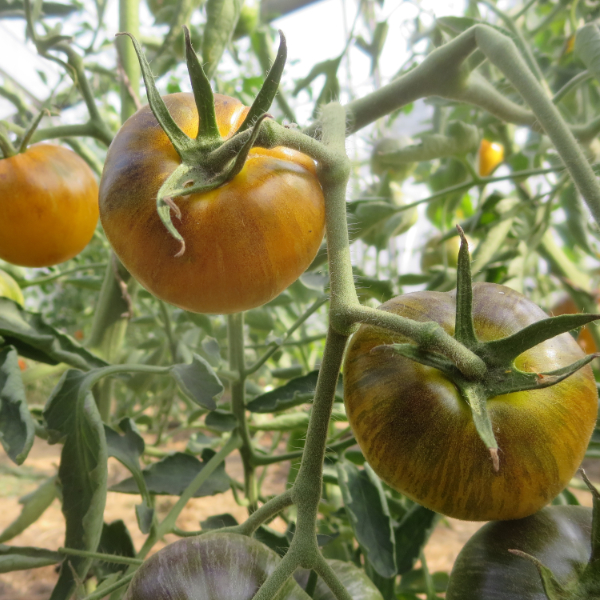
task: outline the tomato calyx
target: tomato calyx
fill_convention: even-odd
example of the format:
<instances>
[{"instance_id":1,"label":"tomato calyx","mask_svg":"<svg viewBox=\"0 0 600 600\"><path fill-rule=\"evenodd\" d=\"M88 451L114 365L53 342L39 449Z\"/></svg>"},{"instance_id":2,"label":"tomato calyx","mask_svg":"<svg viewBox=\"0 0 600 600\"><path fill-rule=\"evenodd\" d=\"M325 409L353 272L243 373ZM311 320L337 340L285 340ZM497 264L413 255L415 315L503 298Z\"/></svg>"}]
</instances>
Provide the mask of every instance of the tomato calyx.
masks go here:
<instances>
[{"instance_id":1,"label":"tomato calyx","mask_svg":"<svg viewBox=\"0 0 600 600\"><path fill-rule=\"evenodd\" d=\"M452 359L436 352L435 340L426 347L412 343L400 343L374 347L371 352L394 352L406 358L441 371L455 386L471 410L473 421L480 438L489 450L494 470L498 473L500 466L498 447L487 408L487 401L502 395L523 391L541 389L558 384L588 364L600 354L591 354L564 367L548 372L528 372L520 370L515 364L515 359L524 352L543 342L600 318L600 314L563 315L537 321L508 337L490 341L480 341L475 332L473 317L473 292L468 243L461 227L457 226L461 241L458 259L456 299L456 308L454 338L483 362L486 368L483 372L468 378Z\"/></svg>"},{"instance_id":2,"label":"tomato calyx","mask_svg":"<svg viewBox=\"0 0 600 600\"><path fill-rule=\"evenodd\" d=\"M176 256L181 256L185 251L185 242L173 223L172 216L180 218L180 212L173 199L178 197L185 199L189 194L207 192L230 182L242 169L250 151L256 142L264 119L270 117L268 111L277 91L287 56L285 37L280 30L280 44L276 60L249 111L236 133L227 140L223 140L218 130L212 88L192 45L188 28L184 27L186 60L199 119L198 133L194 140L182 131L173 118L158 91L148 62L139 43L130 33L120 33L116 35L126 35L131 39L138 57L147 92L150 109L181 159L181 164L164 182L156 195L157 212L162 222L171 235L180 242L181 247Z\"/></svg>"},{"instance_id":3,"label":"tomato calyx","mask_svg":"<svg viewBox=\"0 0 600 600\"><path fill-rule=\"evenodd\" d=\"M534 564L539 574L545 594L549 600L580 600L599 597L600 591L600 493L590 481L583 470L580 471L583 479L592 494L593 502L591 537L591 554L588 562L575 580L562 585L555 576L553 571L532 555L517 549L508 549L509 553L527 560Z\"/></svg>"}]
</instances>

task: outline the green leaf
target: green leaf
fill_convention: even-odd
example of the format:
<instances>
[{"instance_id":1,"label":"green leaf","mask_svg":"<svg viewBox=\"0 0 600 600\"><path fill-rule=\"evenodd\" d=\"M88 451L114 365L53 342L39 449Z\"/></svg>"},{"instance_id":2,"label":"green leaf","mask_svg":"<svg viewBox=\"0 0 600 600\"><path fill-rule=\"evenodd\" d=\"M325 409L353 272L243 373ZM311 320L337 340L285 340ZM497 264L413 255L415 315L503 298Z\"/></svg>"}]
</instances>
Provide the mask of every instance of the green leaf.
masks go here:
<instances>
[{"instance_id":1,"label":"green leaf","mask_svg":"<svg viewBox=\"0 0 600 600\"><path fill-rule=\"evenodd\" d=\"M438 515L434 512L417 504L415 504L404 516L394 532L396 545L396 561L398 573L402 575L410 571L419 557L420 552L427 542L436 524Z\"/></svg>"},{"instance_id":2,"label":"green leaf","mask_svg":"<svg viewBox=\"0 0 600 600\"><path fill-rule=\"evenodd\" d=\"M205 449L202 454L202 462L190 455L178 452L166 457L160 461L153 464L143 471L144 480L150 493L160 495L170 495L179 496L215 453L209 449ZM193 497L202 497L224 492L229 489L230 485L229 479L225 472L225 466L222 462L196 493ZM111 491L134 494L139 493L137 484L133 478L129 478L111 487Z\"/></svg>"},{"instance_id":3,"label":"green leaf","mask_svg":"<svg viewBox=\"0 0 600 600\"><path fill-rule=\"evenodd\" d=\"M154 510L151 505L151 499L146 486L139 460L145 449L145 442L140 435L134 422L130 419L124 417L119 424L120 430L124 432L122 436L109 426L104 425L108 451L108 455L117 459L131 472L140 492L143 500L141 505L136 505L136 514L141 533L148 533L154 516Z\"/></svg>"},{"instance_id":4,"label":"green leaf","mask_svg":"<svg viewBox=\"0 0 600 600\"><path fill-rule=\"evenodd\" d=\"M51 504L57 495L56 484L56 475L46 480L35 490L19 499L19 502L23 507L19 516L0 533L0 543L10 540L20 534L39 518Z\"/></svg>"},{"instance_id":5,"label":"green leaf","mask_svg":"<svg viewBox=\"0 0 600 600\"><path fill-rule=\"evenodd\" d=\"M57 552L31 547L12 547L4 545L0 545L0 573L5 573L20 570L32 569L55 564L60 562L64 557Z\"/></svg>"},{"instance_id":6,"label":"green leaf","mask_svg":"<svg viewBox=\"0 0 600 600\"><path fill-rule=\"evenodd\" d=\"M205 419L205 423L206 427L222 432L233 431L237 426L237 419L231 412L219 409L209 412Z\"/></svg>"},{"instance_id":7,"label":"green leaf","mask_svg":"<svg viewBox=\"0 0 600 600\"><path fill-rule=\"evenodd\" d=\"M598 80L600 80L600 31L597 25L593 23L589 23L577 31L575 42L575 51L587 68L590 73Z\"/></svg>"},{"instance_id":8,"label":"green leaf","mask_svg":"<svg viewBox=\"0 0 600 600\"><path fill-rule=\"evenodd\" d=\"M181 390L193 401L197 404L209 410L216 410L216 404L215 399L219 397L223 392L224 388L220 380L209 363L199 355L193 353L193 360L191 364L182 364L173 366L171 372L178 384Z\"/></svg>"},{"instance_id":9,"label":"green leaf","mask_svg":"<svg viewBox=\"0 0 600 600\"><path fill-rule=\"evenodd\" d=\"M74 367L85 371L95 368L107 366L106 362L85 349L74 340L48 324L39 313L29 312L22 308L16 303L6 298L0 298L0 334L6 345L14 345L19 355L41 362L54 365L63 362Z\"/></svg>"},{"instance_id":10,"label":"green leaf","mask_svg":"<svg viewBox=\"0 0 600 600\"><path fill-rule=\"evenodd\" d=\"M259 396L247 404L247 409L253 412L262 413L270 413L285 410L296 406L303 403L312 402L314 395L319 371L315 370L303 376L292 379L282 386ZM339 379L336 396L340 398L343 396L341 378Z\"/></svg>"},{"instance_id":11,"label":"green leaf","mask_svg":"<svg viewBox=\"0 0 600 600\"><path fill-rule=\"evenodd\" d=\"M202 530L214 530L219 529L225 527L232 527L238 525L237 520L231 514L227 513L216 515L208 517L206 520L200 522Z\"/></svg>"},{"instance_id":12,"label":"green leaf","mask_svg":"<svg viewBox=\"0 0 600 600\"><path fill-rule=\"evenodd\" d=\"M127 557L135 557L136 554L132 539L126 526L122 520L117 520L109 524L103 523L101 538L96 552L106 554L110 554ZM124 571L124 566L121 564L102 561L95 561L94 569L99 579L103 579L111 574Z\"/></svg>"},{"instance_id":13,"label":"green leaf","mask_svg":"<svg viewBox=\"0 0 600 600\"><path fill-rule=\"evenodd\" d=\"M427 591L424 574L422 569L416 569L408 572L402 575L400 582L399 591L404 592L427 593ZM448 573L442 572L436 572L431 575L436 593L437 592L445 592L447 588L449 580L449 576Z\"/></svg>"},{"instance_id":14,"label":"green leaf","mask_svg":"<svg viewBox=\"0 0 600 600\"><path fill-rule=\"evenodd\" d=\"M58 476L62 487L63 501L62 508L66 523L65 547L94 552L97 548L103 527L103 515L106 499L107 475L107 462L108 456L103 425L92 393L82 384L86 379L86 374L76 370L68 370L64 374L48 400L43 413L51 444L64 439ZM84 580L93 559L71 556L63 564L58 581L51 595L51 600L68 600L75 586L74 571L80 580Z\"/></svg>"},{"instance_id":15,"label":"green leaf","mask_svg":"<svg viewBox=\"0 0 600 600\"><path fill-rule=\"evenodd\" d=\"M18 362L18 355L16 350L10 346L0 350L0 442L13 462L20 465L24 462L33 444L35 429L35 424L27 406L25 390Z\"/></svg>"},{"instance_id":16,"label":"green leaf","mask_svg":"<svg viewBox=\"0 0 600 600\"><path fill-rule=\"evenodd\" d=\"M371 564L378 574L385 578L392 578L396 573L395 544L391 519L385 495L381 483L367 463L363 470L359 470L355 465L346 461L337 462L338 478L346 509L357 540L365 552Z\"/></svg>"},{"instance_id":17,"label":"green leaf","mask_svg":"<svg viewBox=\"0 0 600 600\"><path fill-rule=\"evenodd\" d=\"M265 525L261 525L254 534L254 537L273 550L280 556L282 557L286 554L290 544L286 535L280 533Z\"/></svg>"},{"instance_id":18,"label":"green leaf","mask_svg":"<svg viewBox=\"0 0 600 600\"><path fill-rule=\"evenodd\" d=\"M226 48L230 43L241 12L243 0L208 0L206 4L206 23L204 31L202 46L202 56L206 75L210 80L214 74L223 53Z\"/></svg>"}]
</instances>

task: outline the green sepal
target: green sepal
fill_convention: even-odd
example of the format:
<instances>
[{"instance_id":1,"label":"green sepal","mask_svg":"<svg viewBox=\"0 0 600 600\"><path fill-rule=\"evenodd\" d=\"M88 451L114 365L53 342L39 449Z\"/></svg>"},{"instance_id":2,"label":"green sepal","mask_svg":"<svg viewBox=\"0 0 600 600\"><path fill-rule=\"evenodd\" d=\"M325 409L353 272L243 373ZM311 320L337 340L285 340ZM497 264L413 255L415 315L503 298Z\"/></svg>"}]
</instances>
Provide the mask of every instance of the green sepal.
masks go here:
<instances>
[{"instance_id":1,"label":"green sepal","mask_svg":"<svg viewBox=\"0 0 600 600\"><path fill-rule=\"evenodd\" d=\"M185 241L172 222L171 211L175 213L176 218L181 218L181 212L178 206L174 203L173 198L189 195L193 193L205 193L223 185L233 179L243 168L249 153L258 136L261 124L268 115L264 114L256 122L252 130L230 140L228 145L237 144L243 140L243 144L237 153L234 160L230 162L229 166L213 176L206 167L198 166L190 166L184 163L177 167L162 185L157 195L157 210L159 217L171 235L181 244L181 248L174 256L179 257L185 253ZM223 144L219 149L226 148Z\"/></svg>"},{"instance_id":2,"label":"green sepal","mask_svg":"<svg viewBox=\"0 0 600 600\"><path fill-rule=\"evenodd\" d=\"M496 366L509 365L521 354L527 350L545 341L594 321L600 319L600 314L578 314L576 315L562 315L541 320L530 325L508 337L483 343L481 354L488 364L492 363Z\"/></svg>"},{"instance_id":3,"label":"green sepal","mask_svg":"<svg viewBox=\"0 0 600 600\"><path fill-rule=\"evenodd\" d=\"M214 98L211 86L197 55L192 46L189 29L183 26L185 45L186 61L199 118L199 122L198 131L196 139L213 139L220 140L221 138L218 128L214 102Z\"/></svg>"},{"instance_id":4,"label":"green sepal","mask_svg":"<svg viewBox=\"0 0 600 600\"><path fill-rule=\"evenodd\" d=\"M452 377L456 376L460 373L454 363L442 356L431 352L420 350L417 345L409 343L397 343L399 344L382 345L372 348L370 352L373 354L387 352L393 352L420 364L437 369L447 375Z\"/></svg>"},{"instance_id":5,"label":"green sepal","mask_svg":"<svg viewBox=\"0 0 600 600\"><path fill-rule=\"evenodd\" d=\"M540 576L544 590L549 600L574 600L578 597L573 595L573 594L562 586L555 577L552 571L536 558L522 551L513 549L507 550L512 554L528 560L533 563L536 567Z\"/></svg>"},{"instance_id":6,"label":"green sepal","mask_svg":"<svg viewBox=\"0 0 600 600\"><path fill-rule=\"evenodd\" d=\"M244 131L253 126L255 121L269 110L274 99L278 91L281 78L287 58L287 48L286 39L282 31L279 29L280 43L276 58L269 72L244 121L238 130L238 133Z\"/></svg>"},{"instance_id":7,"label":"green sepal","mask_svg":"<svg viewBox=\"0 0 600 600\"><path fill-rule=\"evenodd\" d=\"M147 92L148 100L152 112L163 130L173 145L178 154L182 157L192 147L191 140L179 127L169 112L155 85L154 78L149 64L140 45L133 35L127 32L116 33L117 36L126 35L130 38L134 46L139 62Z\"/></svg>"},{"instance_id":8,"label":"green sepal","mask_svg":"<svg viewBox=\"0 0 600 600\"><path fill-rule=\"evenodd\" d=\"M494 371L490 371L490 376L486 384L486 389L489 398L511 393L529 390L542 389L555 385L566 379L588 364L597 357L600 357L600 353L587 355L581 359L564 367L548 372L534 373L521 371L513 366L510 370L510 376L504 369L500 369L503 375L497 379L494 378Z\"/></svg>"},{"instance_id":9,"label":"green sepal","mask_svg":"<svg viewBox=\"0 0 600 600\"><path fill-rule=\"evenodd\" d=\"M492 461L492 465L495 472L499 471L500 466L499 462L498 447L487 408L488 395L481 385L477 384L473 385L465 385L459 386L462 395L471 409L473 419L478 435L489 451Z\"/></svg>"},{"instance_id":10,"label":"green sepal","mask_svg":"<svg viewBox=\"0 0 600 600\"><path fill-rule=\"evenodd\" d=\"M464 233L461 227L457 225L457 229L461 239L458 259L457 272L456 318L455 319L455 339L464 345L468 348L472 347L477 343L472 314L473 296L470 257L468 243Z\"/></svg>"}]
</instances>

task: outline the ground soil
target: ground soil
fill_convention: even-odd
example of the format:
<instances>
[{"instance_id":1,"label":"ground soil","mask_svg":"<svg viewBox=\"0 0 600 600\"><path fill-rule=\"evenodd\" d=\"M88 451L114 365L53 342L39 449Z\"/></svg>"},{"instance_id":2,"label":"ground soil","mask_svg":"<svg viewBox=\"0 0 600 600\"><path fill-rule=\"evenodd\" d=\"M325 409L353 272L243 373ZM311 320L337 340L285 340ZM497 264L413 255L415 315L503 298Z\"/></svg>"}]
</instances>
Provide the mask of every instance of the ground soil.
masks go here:
<instances>
[{"instance_id":1,"label":"ground soil","mask_svg":"<svg viewBox=\"0 0 600 600\"><path fill-rule=\"evenodd\" d=\"M18 499L36 488L43 479L56 473L60 456L60 446L50 446L41 440L37 440L25 464L19 468L15 467L4 454L0 456L0 531L17 517L21 508ZM449 571L462 546L482 524L447 518L439 524L425 550L430 571ZM0 600L48 600L57 577L56 569L51 566L33 570L19 571L0 575ZM56 499L40 519L19 536L10 541L11 546L35 546L55 550L64 543L64 522L59 503ZM213 497L193 499L181 514L177 522L178 527L185 530L197 530L201 521L212 515L229 512L239 521L245 520L246 509L236 503L230 491ZM139 532L135 518L134 506L139 502L139 496L109 492L105 513L105 522L121 519L126 523L138 550L146 537ZM283 490L287 479L287 467L285 463L276 468L271 468L265 481L264 492L268 494L278 493ZM115 459L109 459L109 486L130 475ZM237 454L227 460L226 472L235 477L241 478L241 465ZM162 495L157 505L159 516L164 516L175 502L176 498ZM586 463L586 470L594 481L600 481L600 461ZM582 504L591 505L591 499L588 493L574 490ZM282 531L285 529L284 522L275 520L271 526ZM175 540L175 536L167 536L155 549ZM173 449L182 450L184 445L175 444Z\"/></svg>"}]
</instances>

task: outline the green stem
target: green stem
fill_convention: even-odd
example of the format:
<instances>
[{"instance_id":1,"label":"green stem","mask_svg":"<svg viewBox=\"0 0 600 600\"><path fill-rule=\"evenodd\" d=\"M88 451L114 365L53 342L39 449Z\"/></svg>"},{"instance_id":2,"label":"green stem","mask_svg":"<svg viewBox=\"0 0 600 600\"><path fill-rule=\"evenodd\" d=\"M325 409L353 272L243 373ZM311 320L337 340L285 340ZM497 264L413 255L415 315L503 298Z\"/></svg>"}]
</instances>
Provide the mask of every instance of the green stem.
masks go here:
<instances>
[{"instance_id":1,"label":"green stem","mask_svg":"<svg viewBox=\"0 0 600 600\"><path fill-rule=\"evenodd\" d=\"M578 86L583 83L593 78L593 75L586 70L576 75L561 87L555 94L552 99L552 103L557 104L565 96L572 91Z\"/></svg>"},{"instance_id":2,"label":"green stem","mask_svg":"<svg viewBox=\"0 0 600 600\"><path fill-rule=\"evenodd\" d=\"M532 108L547 134L548 134L586 202L596 222L600 224L600 188L595 175L574 137L558 111L545 93L534 75L530 72L514 44L507 38L490 27L476 26L476 39L479 47L493 64L498 67Z\"/></svg>"},{"instance_id":3,"label":"green stem","mask_svg":"<svg viewBox=\"0 0 600 600\"><path fill-rule=\"evenodd\" d=\"M0 149L2 152L2 158L8 158L16 155L17 151L16 149L6 134L0 129Z\"/></svg>"},{"instance_id":4,"label":"green stem","mask_svg":"<svg viewBox=\"0 0 600 600\"><path fill-rule=\"evenodd\" d=\"M22 289L36 285L42 285L56 280L64 276L70 275L79 272L98 269L102 268L106 268L107 264L105 261L101 263L92 263L80 266L57 273L50 275L29 280L20 280L19 284Z\"/></svg>"},{"instance_id":5,"label":"green stem","mask_svg":"<svg viewBox=\"0 0 600 600\"><path fill-rule=\"evenodd\" d=\"M163 323L169 346L173 363L177 362L177 347L175 339L173 335L171 320L165 301L158 300L159 306L163 320Z\"/></svg>"},{"instance_id":6,"label":"green stem","mask_svg":"<svg viewBox=\"0 0 600 600\"><path fill-rule=\"evenodd\" d=\"M112 584L102 588L83 598L83 600L101 600L105 598L114 592L120 589L131 581L135 575L135 571L122 577Z\"/></svg>"},{"instance_id":7,"label":"green stem","mask_svg":"<svg viewBox=\"0 0 600 600\"><path fill-rule=\"evenodd\" d=\"M525 61L536 78L548 92L548 87L538 64L531 50L531 47L524 38L520 29L516 27L514 19L499 9L492 3L485 0L479 0L482 3L503 20L506 26L516 40L516 44L523 56Z\"/></svg>"},{"instance_id":8,"label":"green stem","mask_svg":"<svg viewBox=\"0 0 600 600\"><path fill-rule=\"evenodd\" d=\"M243 524L231 529L248 536L250 536L264 523L270 520L280 512L293 504L291 490L287 491L271 499L251 514Z\"/></svg>"},{"instance_id":9,"label":"green stem","mask_svg":"<svg viewBox=\"0 0 600 600\"><path fill-rule=\"evenodd\" d=\"M119 564L132 565L136 566L140 565L144 562L139 559L112 554L108 554L74 549L71 548L59 547L58 552L65 555L75 556L79 556L96 559L101 561Z\"/></svg>"},{"instance_id":10,"label":"green stem","mask_svg":"<svg viewBox=\"0 0 600 600\"><path fill-rule=\"evenodd\" d=\"M225 459L231 452L240 447L241 443L239 436L234 433L230 437L222 449L209 460L198 474L189 484L162 522L155 528L150 533L137 555L141 559L145 558L156 542L158 540L168 533L172 531L181 512L189 501L215 470Z\"/></svg>"},{"instance_id":11,"label":"green stem","mask_svg":"<svg viewBox=\"0 0 600 600\"><path fill-rule=\"evenodd\" d=\"M341 583L335 574L335 573L331 567L321 555L313 568L328 586L337 600L353 600L353 598Z\"/></svg>"},{"instance_id":12,"label":"green stem","mask_svg":"<svg viewBox=\"0 0 600 600\"><path fill-rule=\"evenodd\" d=\"M139 84L141 72L138 60L134 48L125 38L121 37L117 39L117 47L122 68L126 76L135 95L139 97ZM119 28L121 32L127 32L136 37L139 37L139 2L136 0L119 0ZM130 92L124 82L121 82L120 90L121 100L121 119L123 123L136 112L136 108L135 103L131 96Z\"/></svg>"},{"instance_id":13,"label":"green stem","mask_svg":"<svg viewBox=\"0 0 600 600\"><path fill-rule=\"evenodd\" d=\"M258 492L256 484L256 475L253 463L253 447L246 416L245 397L245 386L246 376L244 352L243 312L228 316L229 358L230 370L239 372L239 378L231 383L231 393L232 411L236 418L238 425L237 430L242 441L240 450L244 471L245 494L248 501L248 509L251 514L257 507Z\"/></svg>"},{"instance_id":14,"label":"green stem","mask_svg":"<svg viewBox=\"0 0 600 600\"><path fill-rule=\"evenodd\" d=\"M246 369L246 375L250 375L254 373L264 365L267 361L281 346L286 345L286 342L293 333L313 314L330 299L326 296L317 299L295 322L287 331L284 338L281 342L273 343L272 347L268 350L253 364Z\"/></svg>"}]
</instances>

